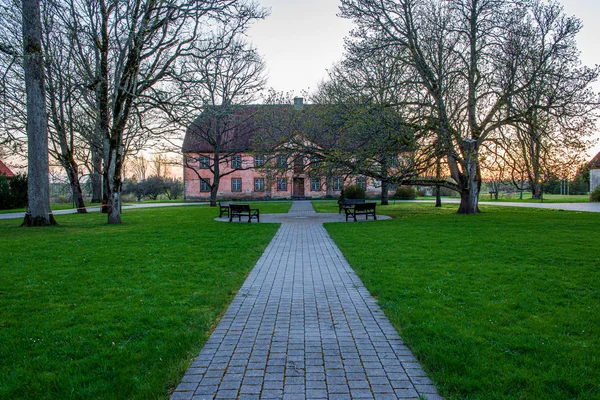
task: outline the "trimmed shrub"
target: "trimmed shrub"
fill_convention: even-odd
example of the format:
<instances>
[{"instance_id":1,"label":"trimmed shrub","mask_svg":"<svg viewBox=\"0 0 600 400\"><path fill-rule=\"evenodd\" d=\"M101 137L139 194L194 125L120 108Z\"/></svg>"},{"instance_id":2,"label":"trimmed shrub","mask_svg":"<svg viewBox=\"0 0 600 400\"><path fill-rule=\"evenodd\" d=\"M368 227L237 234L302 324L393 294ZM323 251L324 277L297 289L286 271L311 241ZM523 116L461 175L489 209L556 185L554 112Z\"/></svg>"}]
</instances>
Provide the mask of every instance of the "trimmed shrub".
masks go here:
<instances>
[{"instance_id":1,"label":"trimmed shrub","mask_svg":"<svg viewBox=\"0 0 600 400\"><path fill-rule=\"evenodd\" d=\"M24 174L18 174L10 180L7 179L5 175L0 175L0 209L10 209L26 207L28 198L27 189L27 176Z\"/></svg>"},{"instance_id":2,"label":"trimmed shrub","mask_svg":"<svg viewBox=\"0 0 600 400\"><path fill-rule=\"evenodd\" d=\"M10 184L13 201L14 208L19 208L26 207L28 202L28 182L27 175L23 173L18 173L10 180Z\"/></svg>"},{"instance_id":3,"label":"trimmed shrub","mask_svg":"<svg viewBox=\"0 0 600 400\"><path fill-rule=\"evenodd\" d=\"M593 202L600 202L600 185L594 189L590 195L590 201Z\"/></svg>"},{"instance_id":4,"label":"trimmed shrub","mask_svg":"<svg viewBox=\"0 0 600 400\"><path fill-rule=\"evenodd\" d=\"M10 185L5 175L0 175L0 209L12 209L12 197L11 192Z\"/></svg>"},{"instance_id":5,"label":"trimmed shrub","mask_svg":"<svg viewBox=\"0 0 600 400\"><path fill-rule=\"evenodd\" d=\"M395 199L404 200L412 200L416 199L416 191L413 187L409 186L400 186L396 191L392 197Z\"/></svg>"},{"instance_id":6,"label":"trimmed shrub","mask_svg":"<svg viewBox=\"0 0 600 400\"><path fill-rule=\"evenodd\" d=\"M343 200L344 198L351 199L365 199L366 195L366 193L364 189L358 186L354 185L353 186L349 186L343 189L339 200Z\"/></svg>"}]
</instances>

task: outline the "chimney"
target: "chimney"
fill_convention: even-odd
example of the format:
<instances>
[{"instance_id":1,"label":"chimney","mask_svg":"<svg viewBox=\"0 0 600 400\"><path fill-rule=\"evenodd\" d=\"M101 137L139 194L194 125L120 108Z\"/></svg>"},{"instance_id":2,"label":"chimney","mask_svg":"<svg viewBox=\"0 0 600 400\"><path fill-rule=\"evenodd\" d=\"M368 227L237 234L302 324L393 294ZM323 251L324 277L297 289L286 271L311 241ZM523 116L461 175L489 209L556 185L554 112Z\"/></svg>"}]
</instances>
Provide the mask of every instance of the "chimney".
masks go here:
<instances>
[{"instance_id":1,"label":"chimney","mask_svg":"<svg viewBox=\"0 0 600 400\"><path fill-rule=\"evenodd\" d=\"M301 110L303 107L303 98L301 97L295 97L294 100L294 108L298 110Z\"/></svg>"}]
</instances>

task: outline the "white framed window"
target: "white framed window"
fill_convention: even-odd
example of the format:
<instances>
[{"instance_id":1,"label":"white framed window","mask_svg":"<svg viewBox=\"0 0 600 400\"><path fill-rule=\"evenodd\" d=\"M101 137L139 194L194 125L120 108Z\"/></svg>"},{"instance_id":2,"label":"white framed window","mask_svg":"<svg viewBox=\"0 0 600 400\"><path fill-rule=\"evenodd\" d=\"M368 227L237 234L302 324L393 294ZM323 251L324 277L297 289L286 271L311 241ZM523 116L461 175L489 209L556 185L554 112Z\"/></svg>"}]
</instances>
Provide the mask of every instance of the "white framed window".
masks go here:
<instances>
[{"instance_id":1,"label":"white framed window","mask_svg":"<svg viewBox=\"0 0 600 400\"><path fill-rule=\"evenodd\" d=\"M312 177L311 180L310 185L311 191L316 192L317 192L321 190L321 178L319 177Z\"/></svg>"},{"instance_id":2,"label":"white framed window","mask_svg":"<svg viewBox=\"0 0 600 400\"><path fill-rule=\"evenodd\" d=\"M241 192L242 188L242 179L240 178L232 178L231 181L231 191L234 192Z\"/></svg>"},{"instance_id":3,"label":"white framed window","mask_svg":"<svg viewBox=\"0 0 600 400\"><path fill-rule=\"evenodd\" d=\"M338 191L343 189L344 181L344 179L340 177L336 177L333 181L333 190Z\"/></svg>"},{"instance_id":4,"label":"white framed window","mask_svg":"<svg viewBox=\"0 0 600 400\"><path fill-rule=\"evenodd\" d=\"M287 191L287 179L285 178L278 178L277 181L277 190L280 191Z\"/></svg>"},{"instance_id":5,"label":"white framed window","mask_svg":"<svg viewBox=\"0 0 600 400\"><path fill-rule=\"evenodd\" d=\"M207 180L201 179L200 182L200 191L203 192L209 192L210 190L210 184Z\"/></svg>"},{"instance_id":6,"label":"white framed window","mask_svg":"<svg viewBox=\"0 0 600 400\"><path fill-rule=\"evenodd\" d=\"M265 179L263 178L254 178L254 190L258 192L266 191L265 190Z\"/></svg>"},{"instance_id":7,"label":"white framed window","mask_svg":"<svg viewBox=\"0 0 600 400\"><path fill-rule=\"evenodd\" d=\"M364 177L357 177L356 180L356 185L364 190L366 190L366 178Z\"/></svg>"}]
</instances>

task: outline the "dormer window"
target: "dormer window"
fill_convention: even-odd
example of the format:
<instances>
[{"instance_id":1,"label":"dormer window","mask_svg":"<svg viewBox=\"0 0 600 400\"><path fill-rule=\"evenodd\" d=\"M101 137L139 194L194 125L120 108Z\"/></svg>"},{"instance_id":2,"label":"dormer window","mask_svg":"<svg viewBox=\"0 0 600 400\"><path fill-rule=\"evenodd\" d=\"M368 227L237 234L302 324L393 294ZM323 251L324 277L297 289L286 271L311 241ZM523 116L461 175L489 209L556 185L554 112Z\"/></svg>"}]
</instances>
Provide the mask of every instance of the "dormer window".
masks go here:
<instances>
[{"instance_id":1,"label":"dormer window","mask_svg":"<svg viewBox=\"0 0 600 400\"><path fill-rule=\"evenodd\" d=\"M239 155L233 155L231 159L231 166L233 169L237 169L241 168L241 156Z\"/></svg>"},{"instance_id":2,"label":"dormer window","mask_svg":"<svg viewBox=\"0 0 600 400\"><path fill-rule=\"evenodd\" d=\"M255 156L254 161L254 166L258 168L264 166L265 162L265 156L263 155L259 155L261 156Z\"/></svg>"},{"instance_id":3,"label":"dormer window","mask_svg":"<svg viewBox=\"0 0 600 400\"><path fill-rule=\"evenodd\" d=\"M200 169L209 169L210 167L210 157L202 155L199 158L199 165Z\"/></svg>"},{"instance_id":4,"label":"dormer window","mask_svg":"<svg viewBox=\"0 0 600 400\"><path fill-rule=\"evenodd\" d=\"M278 167L283 168L285 168L287 165L287 159L285 155L278 155L277 159L277 163Z\"/></svg>"}]
</instances>

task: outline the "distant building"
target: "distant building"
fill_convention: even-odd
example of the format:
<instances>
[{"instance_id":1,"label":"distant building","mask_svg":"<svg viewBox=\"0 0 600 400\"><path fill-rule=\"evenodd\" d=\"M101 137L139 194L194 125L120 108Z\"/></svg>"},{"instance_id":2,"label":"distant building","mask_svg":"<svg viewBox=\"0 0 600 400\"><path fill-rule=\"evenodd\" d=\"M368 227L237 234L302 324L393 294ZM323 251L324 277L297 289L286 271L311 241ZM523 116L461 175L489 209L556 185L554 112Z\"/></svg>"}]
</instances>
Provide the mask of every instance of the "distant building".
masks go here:
<instances>
[{"instance_id":1,"label":"distant building","mask_svg":"<svg viewBox=\"0 0 600 400\"><path fill-rule=\"evenodd\" d=\"M589 162L588 166L590 167L590 192L594 190L596 187L600 185L600 152Z\"/></svg>"},{"instance_id":2,"label":"distant building","mask_svg":"<svg viewBox=\"0 0 600 400\"><path fill-rule=\"evenodd\" d=\"M326 175L312 168L313 162L307 155L297 157L271 154L272 169L265 168L265 158L256 154L253 144L256 136L255 116L268 108L272 111L279 109L283 113L295 110L301 118L310 118L308 111L313 105L304 105L301 98L296 98L293 105L254 105L241 107L233 117L236 121L232 123L230 133L225 133L221 139L225 144L221 146L219 169L223 176L220 180L217 196L218 200L243 200L338 197L344 186L355 185L363 187L369 197L380 196L380 184L375 180L362 176L350 176ZM204 117L200 115L187 129L182 148L184 159L184 191L186 200L207 200L211 197L209 183L213 181L214 144L207 140L207 132L215 123L214 119ZM290 125L282 135L287 138L291 132L303 135ZM286 143L279 143L278 146L286 147Z\"/></svg>"},{"instance_id":3,"label":"distant building","mask_svg":"<svg viewBox=\"0 0 600 400\"><path fill-rule=\"evenodd\" d=\"M5 175L9 180L12 179L15 175L0 159L0 175Z\"/></svg>"}]
</instances>

